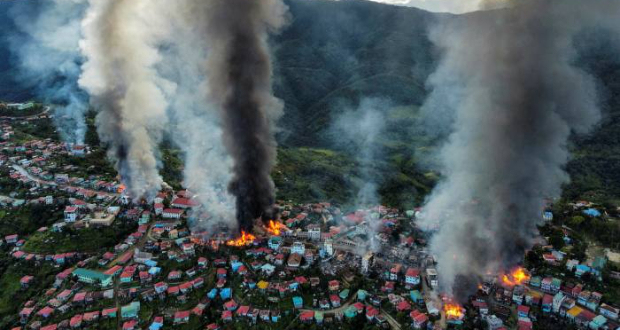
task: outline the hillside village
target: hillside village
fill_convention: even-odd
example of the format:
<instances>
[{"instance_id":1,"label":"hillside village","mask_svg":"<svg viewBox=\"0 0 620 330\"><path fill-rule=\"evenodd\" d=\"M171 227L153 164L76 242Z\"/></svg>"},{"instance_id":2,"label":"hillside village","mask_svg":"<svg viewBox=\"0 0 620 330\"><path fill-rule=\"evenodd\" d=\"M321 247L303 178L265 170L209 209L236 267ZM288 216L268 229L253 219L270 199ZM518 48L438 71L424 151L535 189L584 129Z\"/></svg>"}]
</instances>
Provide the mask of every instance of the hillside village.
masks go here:
<instances>
[{"instance_id":1,"label":"hillside village","mask_svg":"<svg viewBox=\"0 0 620 330\"><path fill-rule=\"evenodd\" d=\"M152 203L133 203L113 173L87 174L95 171L67 163L64 159L82 160L99 151L97 146L70 146L49 138L24 139L18 127L48 120L43 114L29 119L4 118L0 124L0 170L1 174L0 209L3 221L30 221L23 211L34 207L49 211L52 216L42 220L45 225L35 228L31 225L4 228L0 248L4 258L14 264L2 279L4 304L0 309L9 314L0 320L2 329L54 330L59 329L239 329L249 327L272 329L352 328L433 329L457 328L474 329L567 329L620 329L618 292L620 273L614 267L613 254L588 255L577 251L585 244L567 227L554 224L557 216L551 209L542 215L545 226L539 244L525 256L523 268L489 275L469 301L460 305L436 294L439 270L426 247L427 235L415 225L421 209L403 211L383 206L361 209L349 209L328 202L308 203L277 201L280 216L272 222L261 223L242 241L232 232L190 231L195 203L190 191L166 189L160 192ZM573 211L593 219L604 217L605 210L585 200L570 204Z\"/></svg>"}]
</instances>

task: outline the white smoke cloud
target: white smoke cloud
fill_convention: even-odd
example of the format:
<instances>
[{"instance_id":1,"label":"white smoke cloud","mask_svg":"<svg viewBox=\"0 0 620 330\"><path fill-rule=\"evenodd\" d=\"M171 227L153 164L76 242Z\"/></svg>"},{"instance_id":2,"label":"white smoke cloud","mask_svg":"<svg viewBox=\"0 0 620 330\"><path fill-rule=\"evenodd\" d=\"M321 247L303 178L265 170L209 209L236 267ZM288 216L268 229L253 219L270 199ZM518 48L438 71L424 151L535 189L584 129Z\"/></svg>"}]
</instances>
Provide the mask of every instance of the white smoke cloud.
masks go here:
<instances>
[{"instance_id":1,"label":"white smoke cloud","mask_svg":"<svg viewBox=\"0 0 620 330\"><path fill-rule=\"evenodd\" d=\"M77 80L80 74L80 67L81 57L78 44L81 37L81 30L80 23L86 7L86 0L51 0L46 2L34 1L26 1L16 2L10 10L10 14L17 28L21 33L14 34L8 37L11 48L20 70L18 78L25 81L27 85L34 85L36 93L43 101L55 104L55 122L64 141L73 144L83 144L86 131L86 126L84 117L88 107L87 95L77 86Z\"/></svg>"},{"instance_id":2,"label":"white smoke cloud","mask_svg":"<svg viewBox=\"0 0 620 330\"><path fill-rule=\"evenodd\" d=\"M389 108L389 102L383 99L371 98L365 98L360 103L357 109L344 111L335 121L332 131L335 140L334 143L352 154L358 162L360 179L357 185L358 190L354 204L356 208L365 209L380 205L380 198L378 191L380 180L375 169L375 164L382 161L384 156L379 142L385 130L385 110ZM377 252L380 247L376 237L383 223L377 218L368 213L365 220L370 230L368 244L363 248Z\"/></svg>"},{"instance_id":3,"label":"white smoke cloud","mask_svg":"<svg viewBox=\"0 0 620 330\"><path fill-rule=\"evenodd\" d=\"M200 205L194 209L193 215L194 221L190 225L193 230L206 230L211 232L217 225L224 225L232 229L236 228L235 201L226 188L232 177L232 160L223 146L221 125L217 110L207 97L207 74L205 60L208 55L208 47L203 40L204 21L201 14L205 8L205 3L188 0L182 0L176 3L175 10L169 12L170 33L167 37L168 44L164 64L158 67L164 76L177 84L173 92L167 95L170 105L169 115L170 119L169 133L176 146L182 150L184 156L183 185L194 194L194 198Z\"/></svg>"},{"instance_id":4,"label":"white smoke cloud","mask_svg":"<svg viewBox=\"0 0 620 330\"><path fill-rule=\"evenodd\" d=\"M441 289L464 301L482 276L512 267L522 260L524 251L530 248L537 233L545 198L560 196L562 184L569 180L564 167L569 158L567 143L570 133L585 133L601 119L594 78L574 65L573 36L584 27L610 22L612 17L603 13L618 12L618 3L600 1L592 6L579 1L522 0L511 9L442 21L432 29L431 39L444 53L437 70L428 80L433 90L424 107L424 114L450 118L453 131L440 152L441 168L444 179L435 189L425 205L422 225L439 228L430 243L430 250L437 258Z\"/></svg>"},{"instance_id":5,"label":"white smoke cloud","mask_svg":"<svg viewBox=\"0 0 620 330\"><path fill-rule=\"evenodd\" d=\"M115 163L117 169L131 196L135 199L142 198L152 198L160 188L163 181L159 173L158 147L166 122L166 110L168 106L164 91L171 87L169 82L160 77L155 67L162 59L157 47L167 30L163 15L169 8L169 3L165 1L123 0L110 1L106 0L89 0L90 7L83 22L84 38L80 43L80 47L86 59L79 82L82 87L90 93L92 105L99 111L96 120L101 141L108 145L108 155Z\"/></svg>"}]
</instances>

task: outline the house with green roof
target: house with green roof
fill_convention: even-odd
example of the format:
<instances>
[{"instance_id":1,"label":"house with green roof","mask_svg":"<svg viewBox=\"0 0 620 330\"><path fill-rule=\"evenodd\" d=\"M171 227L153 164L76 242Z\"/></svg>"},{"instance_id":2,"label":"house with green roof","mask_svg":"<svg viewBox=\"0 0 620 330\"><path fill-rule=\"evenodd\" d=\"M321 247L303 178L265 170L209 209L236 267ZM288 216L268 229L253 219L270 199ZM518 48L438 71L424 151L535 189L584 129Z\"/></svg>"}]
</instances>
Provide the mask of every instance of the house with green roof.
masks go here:
<instances>
[{"instance_id":1,"label":"house with green roof","mask_svg":"<svg viewBox=\"0 0 620 330\"><path fill-rule=\"evenodd\" d=\"M131 302L129 305L123 306L121 308L121 317L124 319L133 318L137 318L140 310L140 302L138 301L133 301L135 302Z\"/></svg>"},{"instance_id":2,"label":"house with green roof","mask_svg":"<svg viewBox=\"0 0 620 330\"><path fill-rule=\"evenodd\" d=\"M318 324L322 324L324 319L324 313L322 312L317 311L314 316L317 323Z\"/></svg>"},{"instance_id":3,"label":"house with green roof","mask_svg":"<svg viewBox=\"0 0 620 330\"><path fill-rule=\"evenodd\" d=\"M76 268L72 273L73 276L77 276L79 281L84 283L93 284L98 284L104 287L111 285L112 281L112 276L103 273L98 271L82 268Z\"/></svg>"},{"instance_id":4,"label":"house with green roof","mask_svg":"<svg viewBox=\"0 0 620 330\"><path fill-rule=\"evenodd\" d=\"M345 299L347 299L349 295L349 289L344 289L344 290L340 292L339 297L344 300Z\"/></svg>"},{"instance_id":5,"label":"house with green roof","mask_svg":"<svg viewBox=\"0 0 620 330\"><path fill-rule=\"evenodd\" d=\"M412 290L411 292L410 290L410 296L413 302L417 304L422 304L424 303L424 299L420 291L416 290Z\"/></svg>"},{"instance_id":6,"label":"house with green roof","mask_svg":"<svg viewBox=\"0 0 620 330\"><path fill-rule=\"evenodd\" d=\"M368 294L369 293L365 290L358 290L357 295L357 300L359 301L363 301L367 298Z\"/></svg>"},{"instance_id":7,"label":"house with green roof","mask_svg":"<svg viewBox=\"0 0 620 330\"><path fill-rule=\"evenodd\" d=\"M595 317L589 324L590 329L594 329L594 330L602 328L607 322L607 320L604 316L600 315L599 315Z\"/></svg>"},{"instance_id":8,"label":"house with green roof","mask_svg":"<svg viewBox=\"0 0 620 330\"><path fill-rule=\"evenodd\" d=\"M294 308L299 309L303 307L303 298L299 296L295 296L292 298L293 302Z\"/></svg>"},{"instance_id":9,"label":"house with green roof","mask_svg":"<svg viewBox=\"0 0 620 330\"><path fill-rule=\"evenodd\" d=\"M353 306L349 306L345 311L344 313L345 317L349 319L353 318L357 316L357 308Z\"/></svg>"}]
</instances>

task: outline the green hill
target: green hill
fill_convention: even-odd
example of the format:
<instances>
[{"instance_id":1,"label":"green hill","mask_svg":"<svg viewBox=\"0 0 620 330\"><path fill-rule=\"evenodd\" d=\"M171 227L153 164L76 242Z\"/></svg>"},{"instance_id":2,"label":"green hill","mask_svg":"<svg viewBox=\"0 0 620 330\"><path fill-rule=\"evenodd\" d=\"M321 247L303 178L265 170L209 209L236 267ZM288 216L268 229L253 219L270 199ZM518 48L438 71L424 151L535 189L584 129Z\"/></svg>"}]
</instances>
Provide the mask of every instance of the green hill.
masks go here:
<instances>
[{"instance_id":1,"label":"green hill","mask_svg":"<svg viewBox=\"0 0 620 330\"><path fill-rule=\"evenodd\" d=\"M274 90L276 95L285 101L285 113L279 124L278 140L281 147L278 165L274 173L279 198L309 201L323 199L346 203L356 192L360 179L359 165L354 153L333 141L338 139L331 130L334 122L346 109L355 109L364 98L379 98L389 101L383 109L386 129L377 143L383 152L373 163L371 173L380 179L379 190L384 203L397 206L409 206L419 203L434 184L436 176L420 166L436 144L424 134L417 117L419 108L427 94L425 82L437 62L438 55L427 36L427 28L437 15L413 8L399 7L359 0L285 0L290 7L292 22L272 40L274 59ZM610 50L610 40L603 38L601 33L591 32L580 36L577 41L580 56L576 64L590 71L599 79L606 119L592 135L576 138L571 144L575 157L566 168L574 181L564 190L569 198L616 199L620 194L620 65L619 53ZM11 2L0 2L0 28L3 32L0 38L0 100L23 100L31 97L29 87L14 83L14 71L6 44L6 37L14 28L6 15ZM174 179L174 167L167 166L165 175ZM175 153L166 153L168 158L178 163L178 158L168 156Z\"/></svg>"}]
</instances>

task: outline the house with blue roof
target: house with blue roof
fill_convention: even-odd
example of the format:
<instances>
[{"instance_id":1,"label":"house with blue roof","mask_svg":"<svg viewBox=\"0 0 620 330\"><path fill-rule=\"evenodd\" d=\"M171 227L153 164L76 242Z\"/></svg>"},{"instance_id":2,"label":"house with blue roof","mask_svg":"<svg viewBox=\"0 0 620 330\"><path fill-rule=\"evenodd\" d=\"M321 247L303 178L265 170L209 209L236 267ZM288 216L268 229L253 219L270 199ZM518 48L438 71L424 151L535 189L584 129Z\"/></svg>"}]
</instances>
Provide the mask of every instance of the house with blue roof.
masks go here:
<instances>
[{"instance_id":1,"label":"house with blue roof","mask_svg":"<svg viewBox=\"0 0 620 330\"><path fill-rule=\"evenodd\" d=\"M297 309L299 309L303 307L303 298L299 296L296 296L292 298L294 307Z\"/></svg>"},{"instance_id":2,"label":"house with blue roof","mask_svg":"<svg viewBox=\"0 0 620 330\"><path fill-rule=\"evenodd\" d=\"M231 264L232 271L236 273L239 269L242 265L243 267L243 263L238 261L233 261Z\"/></svg>"},{"instance_id":3,"label":"house with blue roof","mask_svg":"<svg viewBox=\"0 0 620 330\"><path fill-rule=\"evenodd\" d=\"M596 210L598 209L591 208L589 208L585 210L582 212L586 215L593 217L600 217L601 215L600 211Z\"/></svg>"},{"instance_id":4,"label":"house with blue roof","mask_svg":"<svg viewBox=\"0 0 620 330\"><path fill-rule=\"evenodd\" d=\"M207 294L207 297L210 299L215 299L218 293L218 289L216 288L211 289Z\"/></svg>"},{"instance_id":5,"label":"house with blue roof","mask_svg":"<svg viewBox=\"0 0 620 330\"><path fill-rule=\"evenodd\" d=\"M232 289L230 288L222 288L220 292L220 297L224 300L228 299L232 297Z\"/></svg>"},{"instance_id":6,"label":"house with blue roof","mask_svg":"<svg viewBox=\"0 0 620 330\"><path fill-rule=\"evenodd\" d=\"M575 267L575 276L580 277L587 273L588 273L591 271L590 267L584 264L580 264L576 266Z\"/></svg>"},{"instance_id":7,"label":"house with blue roof","mask_svg":"<svg viewBox=\"0 0 620 330\"><path fill-rule=\"evenodd\" d=\"M424 298L420 292L421 291L416 290L412 290L411 292L410 290L410 296L413 302L417 304L423 304L424 302Z\"/></svg>"}]
</instances>

